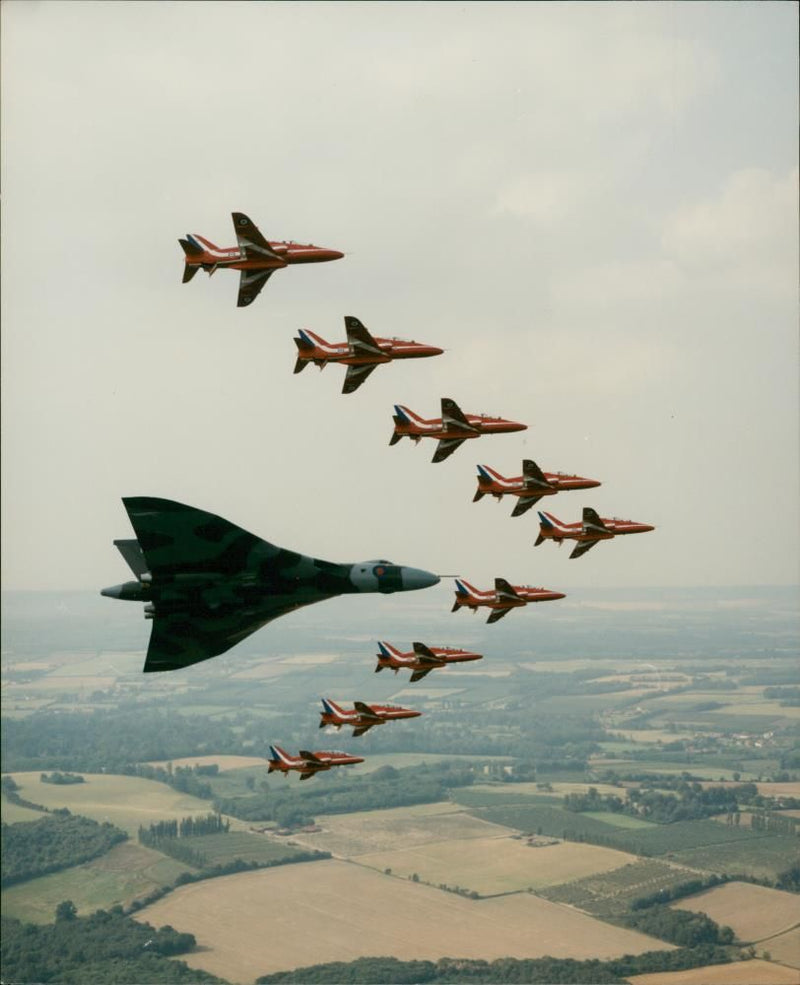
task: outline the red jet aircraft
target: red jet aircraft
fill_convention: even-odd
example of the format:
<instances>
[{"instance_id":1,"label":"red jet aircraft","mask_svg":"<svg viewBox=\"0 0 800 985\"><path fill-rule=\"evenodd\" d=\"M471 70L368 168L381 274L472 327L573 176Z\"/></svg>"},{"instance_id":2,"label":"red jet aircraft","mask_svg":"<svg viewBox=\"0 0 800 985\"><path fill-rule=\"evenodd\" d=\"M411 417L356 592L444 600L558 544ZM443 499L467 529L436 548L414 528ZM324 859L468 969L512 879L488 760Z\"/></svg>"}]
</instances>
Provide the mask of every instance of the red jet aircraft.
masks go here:
<instances>
[{"instance_id":1,"label":"red jet aircraft","mask_svg":"<svg viewBox=\"0 0 800 985\"><path fill-rule=\"evenodd\" d=\"M413 671L409 682L416 682L433 670L455 663L482 659L482 654L459 649L440 647L428 647L424 643L413 642L411 652L401 652L390 643L379 641L378 663L375 669L376 674L385 668L391 668L395 673L403 667Z\"/></svg>"},{"instance_id":2,"label":"red jet aircraft","mask_svg":"<svg viewBox=\"0 0 800 985\"><path fill-rule=\"evenodd\" d=\"M593 508L584 508L581 522L563 523L551 514L539 511L540 525L540 532L535 543L536 547L547 539L551 539L560 544L565 540L574 540L578 542L570 554L570 558L576 558L584 554L599 542L620 535L647 532L656 529L652 525L616 518L601 518Z\"/></svg>"},{"instance_id":3,"label":"red jet aircraft","mask_svg":"<svg viewBox=\"0 0 800 985\"><path fill-rule=\"evenodd\" d=\"M238 244L236 248L220 248L197 234L187 234L187 238L178 240L185 253L185 266L182 282L188 283L201 268L211 276L218 268L230 268L241 271L237 307L246 307L252 303L275 270L292 264L318 262L338 259L344 256L343 252L293 242L267 241L252 221L244 213L234 212L232 216Z\"/></svg>"},{"instance_id":4,"label":"red jet aircraft","mask_svg":"<svg viewBox=\"0 0 800 985\"><path fill-rule=\"evenodd\" d=\"M342 393L353 393L367 378L378 365L398 359L417 358L442 354L443 349L411 341L373 337L358 318L345 316L347 342L331 344L309 330L300 330L299 337L294 339L299 352L293 373L299 373L311 362L323 369L329 361L341 363L347 366Z\"/></svg>"},{"instance_id":5,"label":"red jet aircraft","mask_svg":"<svg viewBox=\"0 0 800 985\"><path fill-rule=\"evenodd\" d=\"M439 442L432 459L434 463L442 461L455 451L465 440L478 437L484 434L516 432L527 429L527 425L495 417L465 414L451 398L441 398L442 418L427 420L421 418L406 407L395 405L395 414L393 418L395 426L389 445L393 445L405 436L417 442L423 437L438 438Z\"/></svg>"},{"instance_id":6,"label":"red jet aircraft","mask_svg":"<svg viewBox=\"0 0 800 985\"><path fill-rule=\"evenodd\" d=\"M529 603L562 599L566 594L541 588L526 586L511 586L505 579L496 578L494 591L480 591L461 579L456 579L456 594L452 612L456 612L460 608L466 606L474 612L480 607L487 607L493 610L487 619L487 623L495 623L512 609L525 606Z\"/></svg>"},{"instance_id":7,"label":"red jet aircraft","mask_svg":"<svg viewBox=\"0 0 800 985\"><path fill-rule=\"evenodd\" d=\"M528 510L545 495L553 495L563 490L584 489L596 487L602 484L598 481L560 472L552 473L544 473L534 461L527 459L522 462L523 475L508 479L486 465L478 465L478 488L473 498L473 502L480 500L485 495L492 495L499 501L507 494L519 497L511 515L520 516Z\"/></svg>"},{"instance_id":8,"label":"red jet aircraft","mask_svg":"<svg viewBox=\"0 0 800 985\"><path fill-rule=\"evenodd\" d=\"M344 725L353 726L353 737L359 736L375 726L391 721L409 718L418 717L423 713L392 705L367 704L359 701L354 701L354 710L350 711L344 709L330 699L321 698L324 710L321 714L320 728L333 724L337 729Z\"/></svg>"},{"instance_id":9,"label":"red jet aircraft","mask_svg":"<svg viewBox=\"0 0 800 985\"><path fill-rule=\"evenodd\" d=\"M300 750L297 757L291 756L278 746L269 745L271 757L268 761L268 774L278 770L288 776L289 771L301 772L300 779L304 781L318 772L330 770L333 766L353 765L364 761L363 757L353 756L343 752L335 751L311 751Z\"/></svg>"}]
</instances>

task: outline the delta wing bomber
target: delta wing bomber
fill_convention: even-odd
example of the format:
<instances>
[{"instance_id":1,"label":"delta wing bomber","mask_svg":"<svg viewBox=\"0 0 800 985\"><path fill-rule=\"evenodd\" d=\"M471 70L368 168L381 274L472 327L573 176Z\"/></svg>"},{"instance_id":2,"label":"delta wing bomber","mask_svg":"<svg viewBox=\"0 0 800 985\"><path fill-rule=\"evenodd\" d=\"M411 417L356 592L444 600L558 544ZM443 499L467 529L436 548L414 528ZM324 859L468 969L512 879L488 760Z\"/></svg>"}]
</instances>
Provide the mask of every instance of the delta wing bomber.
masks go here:
<instances>
[{"instance_id":1,"label":"delta wing bomber","mask_svg":"<svg viewBox=\"0 0 800 985\"><path fill-rule=\"evenodd\" d=\"M391 593L431 587L440 581L436 574L378 559L356 563L334 563L287 550L259 538L217 515L174 501L150 497L134 497L122 499L137 538L114 541L137 579L101 590L103 596L145 603L145 617L154 622L144 667L145 672L178 670L223 653L269 622L302 607L347 593Z\"/></svg>"}]
</instances>

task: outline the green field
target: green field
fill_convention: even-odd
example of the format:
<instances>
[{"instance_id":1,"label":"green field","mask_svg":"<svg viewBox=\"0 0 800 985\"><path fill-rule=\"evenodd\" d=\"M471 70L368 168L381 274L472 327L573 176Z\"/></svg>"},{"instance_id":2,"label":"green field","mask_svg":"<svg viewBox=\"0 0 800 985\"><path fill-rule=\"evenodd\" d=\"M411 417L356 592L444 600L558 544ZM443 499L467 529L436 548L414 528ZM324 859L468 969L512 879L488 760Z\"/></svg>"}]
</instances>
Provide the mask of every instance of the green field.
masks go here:
<instances>
[{"instance_id":1,"label":"green field","mask_svg":"<svg viewBox=\"0 0 800 985\"><path fill-rule=\"evenodd\" d=\"M604 873L541 890L538 894L552 901L574 906L600 917L613 917L625 913L633 900L686 882L697 875L693 872L656 860L639 860L629 865Z\"/></svg>"},{"instance_id":2,"label":"green field","mask_svg":"<svg viewBox=\"0 0 800 985\"><path fill-rule=\"evenodd\" d=\"M732 874L744 874L759 878L771 879L797 862L800 857L800 838L765 834L755 838L733 843L712 844L674 851L674 860L688 866L712 872L724 872Z\"/></svg>"},{"instance_id":3,"label":"green field","mask_svg":"<svg viewBox=\"0 0 800 985\"><path fill-rule=\"evenodd\" d=\"M2 823L11 824L26 821L34 821L39 819L44 816L43 812L38 811L10 802L3 796L0 800L0 819Z\"/></svg>"},{"instance_id":4,"label":"green field","mask_svg":"<svg viewBox=\"0 0 800 985\"><path fill-rule=\"evenodd\" d=\"M55 907L63 900L72 900L81 914L91 913L100 908L106 909L116 904L126 904L174 881L183 872L192 871L189 867L144 846L128 842L116 846L104 855L87 863L13 886L1 893L4 915L35 923L53 922Z\"/></svg>"},{"instance_id":5,"label":"green field","mask_svg":"<svg viewBox=\"0 0 800 985\"><path fill-rule=\"evenodd\" d=\"M284 842L276 842L263 835L249 833L245 831L231 831L225 833L187 837L179 839L180 843L197 850L206 858L209 867L230 862L237 858L260 863L276 862L288 860L300 854L300 850Z\"/></svg>"}]
</instances>

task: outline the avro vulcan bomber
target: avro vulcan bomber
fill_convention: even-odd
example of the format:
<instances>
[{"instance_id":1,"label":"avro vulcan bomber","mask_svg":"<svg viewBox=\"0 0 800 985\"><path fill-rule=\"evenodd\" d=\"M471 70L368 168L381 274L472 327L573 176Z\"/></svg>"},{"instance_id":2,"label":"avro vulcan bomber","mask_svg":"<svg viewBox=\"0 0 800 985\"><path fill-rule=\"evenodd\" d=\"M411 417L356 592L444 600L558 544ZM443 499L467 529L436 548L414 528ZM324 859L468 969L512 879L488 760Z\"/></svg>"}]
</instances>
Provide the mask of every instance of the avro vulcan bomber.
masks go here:
<instances>
[{"instance_id":1,"label":"avro vulcan bomber","mask_svg":"<svg viewBox=\"0 0 800 985\"><path fill-rule=\"evenodd\" d=\"M438 575L379 559L357 563L336 563L300 554L261 539L218 516L177 502L153 497L132 497L122 499L137 538L114 541L137 579L101 590L103 596L145 603L145 618L154 622L143 672L178 670L223 653L272 620L307 605L349 593L390 593L426 588L439 583Z\"/></svg>"}]
</instances>

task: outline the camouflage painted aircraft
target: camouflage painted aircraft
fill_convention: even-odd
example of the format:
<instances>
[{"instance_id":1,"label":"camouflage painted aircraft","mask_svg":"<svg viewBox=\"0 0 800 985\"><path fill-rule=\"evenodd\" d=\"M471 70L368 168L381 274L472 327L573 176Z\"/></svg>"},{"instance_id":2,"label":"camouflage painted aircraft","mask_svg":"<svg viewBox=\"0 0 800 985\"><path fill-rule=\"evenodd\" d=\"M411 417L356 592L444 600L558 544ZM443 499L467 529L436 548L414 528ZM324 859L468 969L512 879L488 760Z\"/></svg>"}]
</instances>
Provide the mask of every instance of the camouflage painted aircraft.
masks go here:
<instances>
[{"instance_id":1,"label":"camouflage painted aircraft","mask_svg":"<svg viewBox=\"0 0 800 985\"><path fill-rule=\"evenodd\" d=\"M385 668L393 669L395 675L401 667L412 670L410 682L417 682L433 670L448 666L449 664L483 659L481 654L460 649L441 647L430 647L420 642L413 642L411 652L402 652L386 641L379 641L378 663L375 669L376 674Z\"/></svg>"},{"instance_id":2,"label":"camouflage painted aircraft","mask_svg":"<svg viewBox=\"0 0 800 985\"><path fill-rule=\"evenodd\" d=\"M330 725L340 729L342 725L353 726L353 737L360 736L373 727L387 722L415 717L419 717L423 713L392 705L369 704L355 700L353 710L345 710L331 699L322 698L323 711L321 717L319 728L323 728Z\"/></svg>"},{"instance_id":3,"label":"camouflage painted aircraft","mask_svg":"<svg viewBox=\"0 0 800 985\"><path fill-rule=\"evenodd\" d=\"M442 349L413 341L373 337L361 322L353 316L345 316L347 342L331 344L309 330L299 330L299 337L294 339L298 352L294 373L299 373L311 362L323 370L328 362L337 362L347 366L342 393L352 393L363 383L377 366L398 359L418 358L442 354Z\"/></svg>"},{"instance_id":4,"label":"camouflage painted aircraft","mask_svg":"<svg viewBox=\"0 0 800 985\"><path fill-rule=\"evenodd\" d=\"M113 541L137 579L101 590L103 596L145 603L145 618L154 622L143 672L167 671L183 668L223 653L272 620L307 605L345 594L364 592L389 593L419 589L437 584L440 577L427 571L396 565L384 560L339 564L303 555L263 540L216 515L170 500L148 497L132 497L122 499L137 539Z\"/></svg>"},{"instance_id":5,"label":"camouflage painted aircraft","mask_svg":"<svg viewBox=\"0 0 800 985\"><path fill-rule=\"evenodd\" d=\"M479 591L462 579L456 579L456 588L455 601L451 611L455 612L462 607L466 607L476 612L479 607L487 607L493 610L486 621L490 624L496 622L514 608L523 607L529 603L562 599L566 594L528 586L512 586L505 579L496 578L494 591Z\"/></svg>"},{"instance_id":6,"label":"camouflage painted aircraft","mask_svg":"<svg viewBox=\"0 0 800 985\"><path fill-rule=\"evenodd\" d=\"M580 557L602 540L612 539L614 536L652 531L656 528L652 525L616 518L601 518L593 508L584 508L581 522L563 523L551 514L539 511L540 531L534 546L538 546L549 538L559 544L566 540L574 540L578 542L569 556L571 559Z\"/></svg>"},{"instance_id":7,"label":"camouflage painted aircraft","mask_svg":"<svg viewBox=\"0 0 800 985\"><path fill-rule=\"evenodd\" d=\"M452 398L441 398L442 417L438 419L425 420L406 407L396 404L393 418L395 426L389 445L394 445L403 437L410 437L416 444L423 436L440 439L431 462L441 462L454 452L466 440L476 438L486 434L515 432L527 429L527 425L497 417L481 415L464 414Z\"/></svg>"},{"instance_id":8,"label":"camouflage painted aircraft","mask_svg":"<svg viewBox=\"0 0 800 985\"><path fill-rule=\"evenodd\" d=\"M300 772L300 781L306 780L318 772L325 771L337 766L352 765L364 762L363 757L354 756L340 751L324 750L310 751L300 750L297 757L291 756L278 746L270 745L270 758L268 762L268 774L277 771L283 772L286 777L290 771Z\"/></svg>"},{"instance_id":9,"label":"camouflage painted aircraft","mask_svg":"<svg viewBox=\"0 0 800 985\"><path fill-rule=\"evenodd\" d=\"M518 501L510 515L519 516L525 513L545 495L554 495L560 491L592 488L602 485L599 481L561 472L551 473L542 471L534 461L527 459L522 462L523 475L508 479L486 465L478 465L478 488L473 498L474 503L486 495L491 495L499 501L508 494L518 497Z\"/></svg>"},{"instance_id":10,"label":"camouflage painted aircraft","mask_svg":"<svg viewBox=\"0 0 800 985\"><path fill-rule=\"evenodd\" d=\"M248 217L241 212L233 212L232 217L238 244L236 248L220 248L198 234L187 234L187 238L178 240L185 253L185 266L182 282L187 284L201 268L211 276L218 268L229 268L241 271L237 307L246 307L254 301L269 278L276 270L292 264L328 261L342 258L344 254L338 251L295 242L267 241Z\"/></svg>"}]
</instances>

